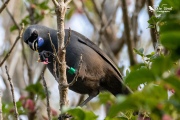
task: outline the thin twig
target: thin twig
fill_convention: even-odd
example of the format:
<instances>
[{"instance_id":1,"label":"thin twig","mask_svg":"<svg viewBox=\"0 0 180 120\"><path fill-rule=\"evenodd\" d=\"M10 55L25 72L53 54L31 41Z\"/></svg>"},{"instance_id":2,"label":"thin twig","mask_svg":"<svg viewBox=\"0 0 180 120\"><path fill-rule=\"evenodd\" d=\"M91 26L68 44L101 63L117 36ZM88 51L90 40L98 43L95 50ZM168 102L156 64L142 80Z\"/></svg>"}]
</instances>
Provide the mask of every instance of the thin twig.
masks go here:
<instances>
[{"instance_id":1,"label":"thin twig","mask_svg":"<svg viewBox=\"0 0 180 120\"><path fill-rule=\"evenodd\" d=\"M6 10L14 24L18 29L19 31L20 29L20 28L14 17L10 12L8 8L6 8Z\"/></svg>"},{"instance_id":2,"label":"thin twig","mask_svg":"<svg viewBox=\"0 0 180 120\"><path fill-rule=\"evenodd\" d=\"M7 67L8 66L5 66L6 72L8 79L11 89L12 97L14 106L15 114L14 112L16 120L19 120L19 115L17 109L16 102L15 101L14 88L13 84L8 72Z\"/></svg>"},{"instance_id":3,"label":"thin twig","mask_svg":"<svg viewBox=\"0 0 180 120\"><path fill-rule=\"evenodd\" d=\"M56 82L57 80L58 82L57 71L57 66L56 68L57 64L57 60L56 62L55 58L53 58L53 70Z\"/></svg>"},{"instance_id":4,"label":"thin twig","mask_svg":"<svg viewBox=\"0 0 180 120\"><path fill-rule=\"evenodd\" d=\"M23 24L20 31L19 30L19 34L14 43L11 49L10 50L6 55L0 64L0 68L6 60L10 55L15 46L19 39L23 38L22 37L23 32L24 28L24 24Z\"/></svg>"},{"instance_id":5,"label":"thin twig","mask_svg":"<svg viewBox=\"0 0 180 120\"><path fill-rule=\"evenodd\" d=\"M47 65L43 65L43 68L42 68L38 78L37 81L38 83L41 79L41 73L44 73L47 67L45 66Z\"/></svg>"},{"instance_id":6,"label":"thin twig","mask_svg":"<svg viewBox=\"0 0 180 120\"><path fill-rule=\"evenodd\" d=\"M68 4L73 0L66 0L65 5L68 6Z\"/></svg>"},{"instance_id":7,"label":"thin twig","mask_svg":"<svg viewBox=\"0 0 180 120\"><path fill-rule=\"evenodd\" d=\"M5 9L8 4L10 0L8 0L1 6L0 11L0 13Z\"/></svg>"},{"instance_id":8,"label":"thin twig","mask_svg":"<svg viewBox=\"0 0 180 120\"><path fill-rule=\"evenodd\" d=\"M84 2L82 0L82 6L83 10L86 15L86 16L91 24L92 24L95 30L98 31L98 27L97 27L96 23L92 17L90 17L90 16L87 10L86 10ZM76 5L74 1L73 1L75 5Z\"/></svg>"},{"instance_id":9,"label":"thin twig","mask_svg":"<svg viewBox=\"0 0 180 120\"><path fill-rule=\"evenodd\" d=\"M54 58L55 56L56 60L60 66L62 64L59 59L57 55L56 49L53 43L49 32L48 33L49 38L51 45L51 46L53 50Z\"/></svg>"},{"instance_id":10,"label":"thin twig","mask_svg":"<svg viewBox=\"0 0 180 120\"><path fill-rule=\"evenodd\" d=\"M106 0L103 0L103 2L101 4L102 11L101 9L100 13L99 11L101 22L102 20L101 25L99 32L98 45L99 46L101 42L102 38L103 35L106 28L103 29L104 25L103 19L104 9L104 5ZM96 3L94 2L93 2L94 4ZM93 0L93 1L94 1L95 0ZM110 23L110 22L109 21L109 23Z\"/></svg>"},{"instance_id":11,"label":"thin twig","mask_svg":"<svg viewBox=\"0 0 180 120\"><path fill-rule=\"evenodd\" d=\"M94 8L96 12L100 18L101 20L101 14L95 1L96 0L92 0L92 2L94 6Z\"/></svg>"},{"instance_id":12,"label":"thin twig","mask_svg":"<svg viewBox=\"0 0 180 120\"><path fill-rule=\"evenodd\" d=\"M70 41L71 31L70 27L69 30L68 39L66 41L64 48L62 50L66 49Z\"/></svg>"},{"instance_id":13,"label":"thin twig","mask_svg":"<svg viewBox=\"0 0 180 120\"><path fill-rule=\"evenodd\" d=\"M42 77L43 85L45 90L47 103L47 109L48 119L51 120L51 109L49 99L48 89L47 86L44 76L44 72L42 72L41 77Z\"/></svg>"},{"instance_id":14,"label":"thin twig","mask_svg":"<svg viewBox=\"0 0 180 120\"><path fill-rule=\"evenodd\" d=\"M55 6L57 7L59 4L57 1L58 0L52 0Z\"/></svg>"},{"instance_id":15,"label":"thin twig","mask_svg":"<svg viewBox=\"0 0 180 120\"><path fill-rule=\"evenodd\" d=\"M76 82L80 72L82 65L83 62L82 58L82 54L81 54L79 63L78 68L76 74L71 83L67 84L68 85L63 85L63 87L70 87L71 86Z\"/></svg>"},{"instance_id":16,"label":"thin twig","mask_svg":"<svg viewBox=\"0 0 180 120\"><path fill-rule=\"evenodd\" d=\"M59 60L59 57L58 59L56 49L52 41L50 33L48 33L49 38L51 45L51 46L53 50L54 57L53 58L53 70L55 79L58 83L57 71L56 67L57 69L56 65L57 67L57 61L59 64L58 65L62 64L61 63Z\"/></svg>"},{"instance_id":17,"label":"thin twig","mask_svg":"<svg viewBox=\"0 0 180 120\"><path fill-rule=\"evenodd\" d=\"M27 56L26 56L25 52L25 48L23 39L21 39L22 51L23 62L23 66L26 64L28 72L28 75L29 81L32 77L32 70L28 62ZM25 81L25 79L23 80ZM25 62L24 63L24 61L25 61ZM24 70L24 67L23 68ZM27 82L25 82L25 83L26 83Z\"/></svg>"},{"instance_id":18,"label":"thin twig","mask_svg":"<svg viewBox=\"0 0 180 120\"><path fill-rule=\"evenodd\" d=\"M2 100L1 102L2 95L2 91L0 89L0 120L3 120L2 109Z\"/></svg>"}]
</instances>

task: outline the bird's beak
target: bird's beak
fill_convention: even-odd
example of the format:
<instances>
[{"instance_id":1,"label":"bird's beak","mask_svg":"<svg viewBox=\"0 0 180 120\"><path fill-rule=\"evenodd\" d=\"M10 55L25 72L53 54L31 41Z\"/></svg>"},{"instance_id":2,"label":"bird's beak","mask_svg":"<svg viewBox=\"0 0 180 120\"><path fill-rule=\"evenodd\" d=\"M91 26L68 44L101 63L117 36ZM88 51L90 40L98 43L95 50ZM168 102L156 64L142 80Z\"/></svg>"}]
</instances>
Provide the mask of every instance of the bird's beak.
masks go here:
<instances>
[{"instance_id":1,"label":"bird's beak","mask_svg":"<svg viewBox=\"0 0 180 120\"><path fill-rule=\"evenodd\" d=\"M36 38L33 42L28 41L28 44L31 49L35 51L37 51L38 41Z\"/></svg>"}]
</instances>

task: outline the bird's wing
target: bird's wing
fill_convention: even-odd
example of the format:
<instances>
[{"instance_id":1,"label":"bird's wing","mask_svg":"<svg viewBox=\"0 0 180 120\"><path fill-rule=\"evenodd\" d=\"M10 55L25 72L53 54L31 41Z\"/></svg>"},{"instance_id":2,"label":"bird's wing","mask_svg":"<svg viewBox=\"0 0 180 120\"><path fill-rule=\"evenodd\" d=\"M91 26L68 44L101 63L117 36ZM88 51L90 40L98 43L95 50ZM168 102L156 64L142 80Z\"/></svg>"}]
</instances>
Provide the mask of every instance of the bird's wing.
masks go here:
<instances>
[{"instance_id":1,"label":"bird's wing","mask_svg":"<svg viewBox=\"0 0 180 120\"><path fill-rule=\"evenodd\" d=\"M78 34L78 41L88 46L98 53L102 58L112 66L120 77L122 80L122 75L121 74L110 58L98 47L96 46L98 45L96 45L87 38L83 36L80 34Z\"/></svg>"}]
</instances>

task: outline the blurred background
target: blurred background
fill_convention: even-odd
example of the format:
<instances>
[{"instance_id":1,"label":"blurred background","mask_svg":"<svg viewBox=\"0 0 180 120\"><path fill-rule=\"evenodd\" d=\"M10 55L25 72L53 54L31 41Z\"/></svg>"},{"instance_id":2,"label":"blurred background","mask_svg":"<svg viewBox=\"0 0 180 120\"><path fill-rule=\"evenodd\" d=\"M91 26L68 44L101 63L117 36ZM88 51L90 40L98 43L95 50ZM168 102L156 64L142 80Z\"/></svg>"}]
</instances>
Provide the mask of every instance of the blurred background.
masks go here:
<instances>
[{"instance_id":1,"label":"blurred background","mask_svg":"<svg viewBox=\"0 0 180 120\"><path fill-rule=\"evenodd\" d=\"M148 54L155 50L157 43L157 36L153 33L156 31L152 28L149 28L148 20L154 13L150 11L148 5L155 9L155 7L159 5L160 0L118 0L73 0L70 4L66 14L65 27L66 29L70 28L82 34L87 37L100 47L114 62L117 65L124 76L130 65L131 66L141 62L141 58L133 52L133 48L139 49L141 48L145 48L145 54ZM46 103L41 90L43 90L38 83L41 82L41 75L42 71L45 71L45 77L50 95L50 103L54 117L58 115L59 103L58 84L43 64L36 62L38 59L38 53L33 52L27 45L22 42L24 41L19 39L9 57L0 68L0 90L3 94L2 101L8 103L12 101L11 97L10 88L5 70L5 65L7 65L9 73L13 81L15 88L15 97L16 101L21 101L29 115L24 115L23 109L21 116L24 119L31 119L35 117L39 119L46 119ZM51 0L11 0L5 10L0 14L0 34L1 38L0 43L0 58L1 62L14 43L19 33L18 26L19 28L23 22L25 24L25 28L30 25L34 24L38 24L57 29L56 18L54 10L54 6ZM94 111L98 115L100 115L98 119L102 120L106 115L107 106L98 104L98 98L94 98L86 107L88 109ZM75 107L85 96L80 95L69 90L69 105ZM34 85L36 92L33 92L30 85ZM12 105L3 106L10 110ZM3 1L0 1L0 5L2 5ZM42 114L35 114L38 112ZM30 86L30 89L26 88ZM9 116L3 115L9 118Z\"/></svg>"}]
</instances>

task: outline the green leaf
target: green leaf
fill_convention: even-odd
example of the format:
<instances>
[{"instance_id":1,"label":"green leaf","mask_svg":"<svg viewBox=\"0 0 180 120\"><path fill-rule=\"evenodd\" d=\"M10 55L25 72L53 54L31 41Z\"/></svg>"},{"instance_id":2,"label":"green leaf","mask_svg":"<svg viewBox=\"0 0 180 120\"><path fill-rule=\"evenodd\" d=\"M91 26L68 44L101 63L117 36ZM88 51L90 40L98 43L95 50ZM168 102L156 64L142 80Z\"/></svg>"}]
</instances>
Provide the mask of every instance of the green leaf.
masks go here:
<instances>
[{"instance_id":1,"label":"green leaf","mask_svg":"<svg viewBox=\"0 0 180 120\"><path fill-rule=\"evenodd\" d=\"M175 20L166 21L166 23L160 27L160 33L162 33L172 31L173 32L180 31L180 24L179 19L173 19Z\"/></svg>"},{"instance_id":2,"label":"green leaf","mask_svg":"<svg viewBox=\"0 0 180 120\"><path fill-rule=\"evenodd\" d=\"M135 53L141 56L144 56L143 51L144 53L144 48L141 48L138 50L134 48L135 49L133 49Z\"/></svg>"},{"instance_id":3,"label":"green leaf","mask_svg":"<svg viewBox=\"0 0 180 120\"><path fill-rule=\"evenodd\" d=\"M75 7L71 7L71 9L67 10L66 19L69 20L73 14L75 10Z\"/></svg>"},{"instance_id":4,"label":"green leaf","mask_svg":"<svg viewBox=\"0 0 180 120\"><path fill-rule=\"evenodd\" d=\"M90 12L94 11L94 6L91 0L87 0L83 3L85 3L85 6L88 10Z\"/></svg>"},{"instance_id":5,"label":"green leaf","mask_svg":"<svg viewBox=\"0 0 180 120\"><path fill-rule=\"evenodd\" d=\"M160 19L154 16L152 16L147 22L151 25L155 25L159 20Z\"/></svg>"},{"instance_id":6,"label":"green leaf","mask_svg":"<svg viewBox=\"0 0 180 120\"><path fill-rule=\"evenodd\" d=\"M72 109L71 109L67 111L67 112L73 116L73 120L97 120L95 119L99 116L97 116L91 111L84 110L79 107L76 108Z\"/></svg>"},{"instance_id":7,"label":"green leaf","mask_svg":"<svg viewBox=\"0 0 180 120\"><path fill-rule=\"evenodd\" d=\"M44 99L46 96L44 89L41 83L39 82L38 82L34 84L31 84L25 88L26 91L31 92L35 94L36 94L42 98L40 99Z\"/></svg>"},{"instance_id":8,"label":"green leaf","mask_svg":"<svg viewBox=\"0 0 180 120\"><path fill-rule=\"evenodd\" d=\"M104 92L99 94L99 99L100 103L105 104L106 103L110 103L108 102L113 103L115 102L115 100L114 102L115 98L111 93L107 92Z\"/></svg>"},{"instance_id":9,"label":"green leaf","mask_svg":"<svg viewBox=\"0 0 180 120\"><path fill-rule=\"evenodd\" d=\"M150 54L146 55L147 58L151 58L155 53L156 52L151 52Z\"/></svg>"},{"instance_id":10,"label":"green leaf","mask_svg":"<svg viewBox=\"0 0 180 120\"><path fill-rule=\"evenodd\" d=\"M155 28L155 25L151 24L149 24L148 28Z\"/></svg>"},{"instance_id":11,"label":"green leaf","mask_svg":"<svg viewBox=\"0 0 180 120\"><path fill-rule=\"evenodd\" d=\"M168 84L169 86L170 84L170 88L171 86L174 90L175 88L176 93L174 94L178 95L179 99L180 97L180 79L178 77L174 76L170 76L163 81Z\"/></svg>"},{"instance_id":12,"label":"green leaf","mask_svg":"<svg viewBox=\"0 0 180 120\"><path fill-rule=\"evenodd\" d=\"M172 67L173 63L169 57L160 56L156 58L155 58L152 64L152 65L151 69L154 74L154 75L161 76L162 76L163 73L167 71Z\"/></svg>"},{"instance_id":13,"label":"green leaf","mask_svg":"<svg viewBox=\"0 0 180 120\"><path fill-rule=\"evenodd\" d=\"M160 37L161 43L166 47L170 49L175 49L179 47L180 47L180 31L170 31L168 32L162 33Z\"/></svg>"},{"instance_id":14,"label":"green leaf","mask_svg":"<svg viewBox=\"0 0 180 120\"><path fill-rule=\"evenodd\" d=\"M125 83L129 86L131 87L129 88L133 88L136 89L140 84L145 83L151 82L156 80L154 75L151 70L150 70L146 68L141 68L141 69L134 71L130 72L130 73L125 79Z\"/></svg>"},{"instance_id":15,"label":"green leaf","mask_svg":"<svg viewBox=\"0 0 180 120\"><path fill-rule=\"evenodd\" d=\"M16 25L12 25L14 26L11 26L10 31L13 32L14 30L18 30L18 27Z\"/></svg>"},{"instance_id":16,"label":"green leaf","mask_svg":"<svg viewBox=\"0 0 180 120\"><path fill-rule=\"evenodd\" d=\"M119 112L123 112L123 113L128 110L132 110L136 111L142 109L140 110L145 110L147 111L155 109L159 106L157 105L167 100L167 90L160 86L154 85L155 84L150 84L144 87L143 91L139 91L134 93L129 96L125 97L126 98L122 101L119 101L117 104L113 105L110 109L107 117L112 118L114 118Z\"/></svg>"},{"instance_id":17,"label":"green leaf","mask_svg":"<svg viewBox=\"0 0 180 120\"><path fill-rule=\"evenodd\" d=\"M160 4L161 7L164 3L165 5L166 3L167 7L173 7L173 10L179 10L180 6L180 1L178 0L172 0L174 1L168 0L162 0Z\"/></svg>"},{"instance_id":18,"label":"green leaf","mask_svg":"<svg viewBox=\"0 0 180 120\"><path fill-rule=\"evenodd\" d=\"M48 1L44 1L40 3L39 2L38 7L40 7L40 9L44 9L45 10L50 9L48 5Z\"/></svg>"},{"instance_id":19,"label":"green leaf","mask_svg":"<svg viewBox=\"0 0 180 120\"><path fill-rule=\"evenodd\" d=\"M29 15L27 16L26 17L22 19L21 23L25 23L24 24L26 27L29 23L30 25L30 22Z\"/></svg>"}]
</instances>

